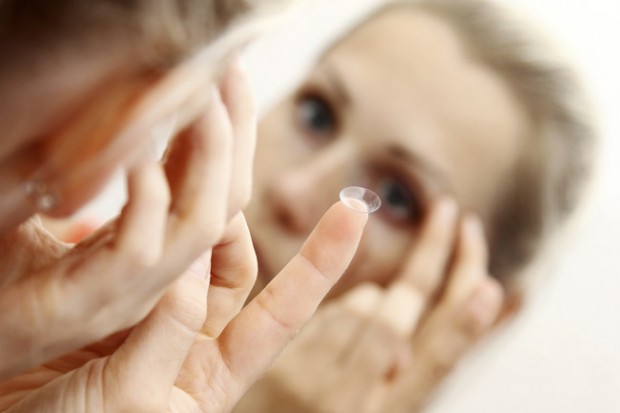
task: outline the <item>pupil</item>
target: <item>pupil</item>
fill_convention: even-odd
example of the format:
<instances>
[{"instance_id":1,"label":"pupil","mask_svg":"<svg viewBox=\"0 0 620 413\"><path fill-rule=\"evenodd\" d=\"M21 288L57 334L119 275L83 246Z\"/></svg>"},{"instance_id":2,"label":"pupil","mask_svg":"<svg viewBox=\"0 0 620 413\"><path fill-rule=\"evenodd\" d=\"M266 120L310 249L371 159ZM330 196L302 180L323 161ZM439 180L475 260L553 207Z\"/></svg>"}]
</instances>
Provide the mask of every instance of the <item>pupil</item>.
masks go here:
<instances>
[{"instance_id":1,"label":"pupil","mask_svg":"<svg viewBox=\"0 0 620 413\"><path fill-rule=\"evenodd\" d=\"M387 203L396 206L406 206L408 203L408 197L403 188L396 186L392 185L388 185L388 188L385 189L387 193L386 198Z\"/></svg>"},{"instance_id":2,"label":"pupil","mask_svg":"<svg viewBox=\"0 0 620 413\"><path fill-rule=\"evenodd\" d=\"M302 107L302 115L308 125L314 130L324 133L331 131L333 120L331 115L322 102L315 98L308 98Z\"/></svg>"}]
</instances>

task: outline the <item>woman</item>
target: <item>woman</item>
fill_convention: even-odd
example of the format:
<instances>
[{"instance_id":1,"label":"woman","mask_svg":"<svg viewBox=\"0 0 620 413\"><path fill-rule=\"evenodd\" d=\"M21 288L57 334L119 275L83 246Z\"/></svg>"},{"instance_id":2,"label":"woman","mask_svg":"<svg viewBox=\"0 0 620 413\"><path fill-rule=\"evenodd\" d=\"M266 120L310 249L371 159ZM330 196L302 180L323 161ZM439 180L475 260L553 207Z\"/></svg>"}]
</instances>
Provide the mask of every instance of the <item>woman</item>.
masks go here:
<instances>
[{"instance_id":1,"label":"woman","mask_svg":"<svg viewBox=\"0 0 620 413\"><path fill-rule=\"evenodd\" d=\"M589 168L592 131L578 108L582 98L568 68L550 58L542 43L491 3L474 0L424 0L420 1L391 1L326 50L303 84L266 114L260 123L253 199L246 213L259 259L259 278L255 291L259 291L288 259L341 187L354 184L370 187L382 196L383 206L369 224L352 265L307 328L238 406L236 412L411 412L420 408L440 381L473 344L517 312L523 300L524 271L574 209Z\"/></svg>"},{"instance_id":2,"label":"woman","mask_svg":"<svg viewBox=\"0 0 620 413\"><path fill-rule=\"evenodd\" d=\"M241 68L230 56L257 33L265 8L252 9L247 2L193 1L67 1L59 4L33 0L0 2L0 125L3 131L0 151L0 412L228 411L308 318L352 257L367 218L337 203L270 289L241 311L256 276L256 259L242 210L249 196L256 119L251 91ZM128 202L118 218L73 249L59 242L43 229L36 214L61 217L72 213L98 192L114 170L121 166L127 172ZM181 127L161 164L150 152L152 129L177 113ZM336 222L344 231L332 231Z\"/></svg>"}]
</instances>

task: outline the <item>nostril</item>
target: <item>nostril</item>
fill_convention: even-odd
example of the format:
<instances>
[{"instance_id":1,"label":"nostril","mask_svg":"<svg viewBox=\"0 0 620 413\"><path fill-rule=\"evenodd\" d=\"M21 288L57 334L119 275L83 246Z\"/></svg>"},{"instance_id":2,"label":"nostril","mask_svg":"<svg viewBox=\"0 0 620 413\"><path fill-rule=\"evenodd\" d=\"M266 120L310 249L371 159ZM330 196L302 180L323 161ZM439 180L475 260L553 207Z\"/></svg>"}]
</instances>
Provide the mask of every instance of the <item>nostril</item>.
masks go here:
<instances>
[{"instance_id":1,"label":"nostril","mask_svg":"<svg viewBox=\"0 0 620 413\"><path fill-rule=\"evenodd\" d=\"M300 211L295 212L295 206L280 198L272 198L274 208L273 209L273 213L276 220L282 228L288 232L295 233L300 233L304 231L304 226L299 216Z\"/></svg>"},{"instance_id":2,"label":"nostril","mask_svg":"<svg viewBox=\"0 0 620 413\"><path fill-rule=\"evenodd\" d=\"M277 223L284 231L294 234L304 234L312 229L311 212L312 205L304 200L304 197L294 187L288 187L284 182L279 185L275 185L265 194L267 198L266 203L270 207L272 215Z\"/></svg>"},{"instance_id":3,"label":"nostril","mask_svg":"<svg viewBox=\"0 0 620 413\"><path fill-rule=\"evenodd\" d=\"M284 208L278 208L273 211L278 222L284 227L288 229L293 229L297 227L291 213Z\"/></svg>"}]
</instances>

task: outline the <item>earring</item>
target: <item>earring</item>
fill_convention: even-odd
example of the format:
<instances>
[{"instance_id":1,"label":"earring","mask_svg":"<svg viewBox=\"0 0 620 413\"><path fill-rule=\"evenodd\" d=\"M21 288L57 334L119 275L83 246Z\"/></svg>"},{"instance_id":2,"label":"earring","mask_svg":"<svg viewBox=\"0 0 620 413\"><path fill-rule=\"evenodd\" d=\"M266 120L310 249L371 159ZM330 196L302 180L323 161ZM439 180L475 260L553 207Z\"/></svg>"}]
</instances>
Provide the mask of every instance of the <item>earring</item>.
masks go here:
<instances>
[{"instance_id":1,"label":"earring","mask_svg":"<svg viewBox=\"0 0 620 413\"><path fill-rule=\"evenodd\" d=\"M58 198L49 188L44 182L35 180L26 182L23 186L24 192L32 204L40 211L48 211L54 208L58 203Z\"/></svg>"}]
</instances>

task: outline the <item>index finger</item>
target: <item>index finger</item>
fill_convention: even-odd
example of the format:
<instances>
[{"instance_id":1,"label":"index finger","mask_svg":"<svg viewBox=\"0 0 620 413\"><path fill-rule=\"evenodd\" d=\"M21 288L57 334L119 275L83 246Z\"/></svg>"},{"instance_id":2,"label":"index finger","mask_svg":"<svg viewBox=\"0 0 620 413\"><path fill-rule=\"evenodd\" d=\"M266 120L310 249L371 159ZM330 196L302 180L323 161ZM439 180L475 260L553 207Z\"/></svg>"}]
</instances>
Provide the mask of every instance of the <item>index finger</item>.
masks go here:
<instances>
[{"instance_id":1,"label":"index finger","mask_svg":"<svg viewBox=\"0 0 620 413\"><path fill-rule=\"evenodd\" d=\"M330 289L345 271L353 257L358 245L368 218L367 214L351 210L341 203L337 203L327 211L299 252L273 280L227 327L220 338L220 347L224 358L228 359L227 365L235 372L235 376L255 379L265 371L279 353L313 314L321 301ZM251 348L252 351L238 351L244 347Z\"/></svg>"}]
</instances>

